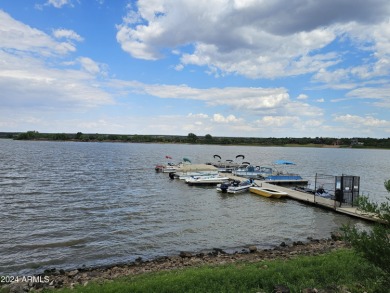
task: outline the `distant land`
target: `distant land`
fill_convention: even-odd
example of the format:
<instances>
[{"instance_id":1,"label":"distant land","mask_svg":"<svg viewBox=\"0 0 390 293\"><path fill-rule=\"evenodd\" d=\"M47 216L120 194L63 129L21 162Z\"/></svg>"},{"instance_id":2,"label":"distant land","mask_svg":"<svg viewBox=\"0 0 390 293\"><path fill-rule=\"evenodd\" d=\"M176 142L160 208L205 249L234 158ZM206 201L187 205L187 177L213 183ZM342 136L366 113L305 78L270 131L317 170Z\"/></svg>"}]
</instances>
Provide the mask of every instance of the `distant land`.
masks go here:
<instances>
[{"instance_id":1,"label":"distant land","mask_svg":"<svg viewBox=\"0 0 390 293\"><path fill-rule=\"evenodd\" d=\"M175 135L148 135L130 134L126 135L122 134L105 134L91 133L85 134L81 132L73 133L41 133L37 131L29 131L25 132L0 132L0 138L5 138L17 140L38 140L61 141L105 142L151 143L175 143L198 144L233 145L273 146L300 147L321 147L344 148L375 148L390 149L390 138L375 138L363 137L345 138L317 137L313 138L309 137L304 137L300 138L290 137L279 138L273 137L264 138L260 137L228 137L212 136L210 133L200 137L192 132L185 136Z\"/></svg>"}]
</instances>

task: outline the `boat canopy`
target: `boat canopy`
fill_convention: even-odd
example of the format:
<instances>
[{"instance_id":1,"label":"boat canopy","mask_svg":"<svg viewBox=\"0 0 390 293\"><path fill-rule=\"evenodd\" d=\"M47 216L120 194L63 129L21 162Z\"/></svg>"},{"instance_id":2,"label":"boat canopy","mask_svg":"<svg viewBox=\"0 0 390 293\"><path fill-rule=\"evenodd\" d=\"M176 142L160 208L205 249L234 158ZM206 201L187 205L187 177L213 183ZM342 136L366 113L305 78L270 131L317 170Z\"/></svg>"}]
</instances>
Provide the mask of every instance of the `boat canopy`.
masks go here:
<instances>
[{"instance_id":1,"label":"boat canopy","mask_svg":"<svg viewBox=\"0 0 390 293\"><path fill-rule=\"evenodd\" d=\"M205 164L192 164L188 165L184 165L180 166L177 170L177 172L184 172L201 171L219 171L217 170L219 169L214 166Z\"/></svg>"},{"instance_id":2,"label":"boat canopy","mask_svg":"<svg viewBox=\"0 0 390 293\"><path fill-rule=\"evenodd\" d=\"M191 163L191 160L185 157L183 158L183 162L187 162Z\"/></svg>"},{"instance_id":3,"label":"boat canopy","mask_svg":"<svg viewBox=\"0 0 390 293\"><path fill-rule=\"evenodd\" d=\"M275 161L275 164L280 165L295 165L295 163L290 161L282 160L279 160Z\"/></svg>"}]
</instances>

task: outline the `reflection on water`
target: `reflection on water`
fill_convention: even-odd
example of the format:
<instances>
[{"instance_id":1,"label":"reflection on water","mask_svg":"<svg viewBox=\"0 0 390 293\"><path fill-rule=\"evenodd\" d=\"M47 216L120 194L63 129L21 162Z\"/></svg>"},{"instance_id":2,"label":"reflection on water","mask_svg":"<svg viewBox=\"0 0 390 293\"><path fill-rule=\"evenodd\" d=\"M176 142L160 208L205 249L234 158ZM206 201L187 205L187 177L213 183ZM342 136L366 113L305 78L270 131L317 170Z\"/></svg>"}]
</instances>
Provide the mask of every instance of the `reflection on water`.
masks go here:
<instances>
[{"instance_id":1,"label":"reflection on water","mask_svg":"<svg viewBox=\"0 0 390 293\"><path fill-rule=\"evenodd\" d=\"M140 256L145 259L163 255L177 254L180 250L197 251L217 247L231 251L251 244L266 248L285 242L327 237L342 224L356 220L286 199L273 200L250 194L225 195L217 193L214 188L189 187L178 180L169 180L167 174L155 173L154 165L165 161L165 155L170 155L177 161L189 156L193 162L200 163L213 160L213 155L218 154L224 159L234 159L237 154L245 154L245 161L267 166L276 159L292 159L298 164L288 169L313 179L316 172L333 175L348 174L361 176L361 190L372 193L376 199L384 199L386 195L383 184L390 161L389 151L369 150L223 146L202 146L146 144L57 142L32 142L0 140L0 195L1 199L0 212L0 274L23 273L40 273L43 269L52 267L68 269L84 265L89 266L110 264L131 261Z\"/></svg>"}]
</instances>

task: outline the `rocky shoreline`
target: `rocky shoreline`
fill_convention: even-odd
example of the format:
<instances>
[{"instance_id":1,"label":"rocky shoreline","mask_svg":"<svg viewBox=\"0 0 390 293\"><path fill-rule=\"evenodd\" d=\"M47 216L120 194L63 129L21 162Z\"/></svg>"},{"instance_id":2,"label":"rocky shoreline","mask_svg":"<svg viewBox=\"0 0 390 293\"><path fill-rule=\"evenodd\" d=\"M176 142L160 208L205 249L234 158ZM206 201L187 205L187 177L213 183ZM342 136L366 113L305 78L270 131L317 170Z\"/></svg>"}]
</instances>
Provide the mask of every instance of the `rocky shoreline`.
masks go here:
<instances>
[{"instance_id":1,"label":"rocky shoreline","mask_svg":"<svg viewBox=\"0 0 390 293\"><path fill-rule=\"evenodd\" d=\"M348 247L348 244L342 241L340 233L332 233L331 238L327 239L316 239L308 238L306 242L294 242L289 245L283 242L278 246L272 249L258 250L256 246L251 246L239 252L227 253L221 249L215 248L209 252L192 253L182 251L178 256L167 256L145 261L140 258L133 262L126 264L94 268L81 268L69 271L53 269L47 270L42 274L28 279L20 277L18 282L14 282L9 284L0 284L0 289L5 289L5 292L27 292L33 290L40 291L46 288L57 288L68 287L72 288L77 285L86 285L90 282L103 282L121 277L160 271L165 271L190 267L195 267L205 265L221 265L239 262L258 262L263 260L284 259L289 259L301 255L313 256L323 254L338 249Z\"/></svg>"}]
</instances>

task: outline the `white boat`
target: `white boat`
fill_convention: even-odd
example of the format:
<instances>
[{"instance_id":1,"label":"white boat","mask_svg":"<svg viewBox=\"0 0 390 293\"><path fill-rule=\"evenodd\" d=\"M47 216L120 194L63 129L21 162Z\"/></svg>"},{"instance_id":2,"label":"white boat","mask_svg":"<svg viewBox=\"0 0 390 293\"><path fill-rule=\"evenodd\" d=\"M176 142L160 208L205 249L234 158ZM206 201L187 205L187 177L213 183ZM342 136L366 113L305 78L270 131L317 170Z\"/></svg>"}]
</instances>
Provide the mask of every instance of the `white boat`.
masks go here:
<instances>
[{"instance_id":1,"label":"white boat","mask_svg":"<svg viewBox=\"0 0 390 293\"><path fill-rule=\"evenodd\" d=\"M227 193L237 193L244 192L249 190L249 187L254 186L254 184L252 180L250 179L242 181L236 180L230 181L219 184L218 184L216 189L218 192Z\"/></svg>"},{"instance_id":2,"label":"white boat","mask_svg":"<svg viewBox=\"0 0 390 293\"><path fill-rule=\"evenodd\" d=\"M176 164L169 162L166 164L159 164L155 166L155 171L157 172L170 173L175 172L179 169L180 169L182 165L187 164L191 164L191 161L186 158L183 158L183 161ZM172 157L167 155L165 158L171 160L172 158Z\"/></svg>"},{"instance_id":3,"label":"white boat","mask_svg":"<svg viewBox=\"0 0 390 293\"><path fill-rule=\"evenodd\" d=\"M175 177L181 180L186 180L192 177L207 176L213 176L218 175L218 171L217 170L215 171L209 170L211 171L207 171L189 172L177 174L175 174Z\"/></svg>"},{"instance_id":4,"label":"white boat","mask_svg":"<svg viewBox=\"0 0 390 293\"><path fill-rule=\"evenodd\" d=\"M228 181L218 184L216 190L219 192L226 193L228 188L232 185L232 182L231 181Z\"/></svg>"},{"instance_id":5,"label":"white boat","mask_svg":"<svg viewBox=\"0 0 390 293\"><path fill-rule=\"evenodd\" d=\"M288 195L286 192L284 192L269 188L265 188L257 186L253 186L249 188L249 191L256 194L269 198L279 198L284 197Z\"/></svg>"},{"instance_id":6,"label":"white boat","mask_svg":"<svg viewBox=\"0 0 390 293\"><path fill-rule=\"evenodd\" d=\"M220 184L229 180L229 178L227 177L223 177L219 175L212 175L208 176L195 176L185 180L185 182L189 185L213 185Z\"/></svg>"},{"instance_id":7,"label":"white boat","mask_svg":"<svg viewBox=\"0 0 390 293\"><path fill-rule=\"evenodd\" d=\"M254 184L252 180L250 178L249 180L241 181L234 181L232 185L228 187L227 192L228 193L234 193L232 194L239 193L249 191L249 188Z\"/></svg>"}]
</instances>

